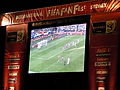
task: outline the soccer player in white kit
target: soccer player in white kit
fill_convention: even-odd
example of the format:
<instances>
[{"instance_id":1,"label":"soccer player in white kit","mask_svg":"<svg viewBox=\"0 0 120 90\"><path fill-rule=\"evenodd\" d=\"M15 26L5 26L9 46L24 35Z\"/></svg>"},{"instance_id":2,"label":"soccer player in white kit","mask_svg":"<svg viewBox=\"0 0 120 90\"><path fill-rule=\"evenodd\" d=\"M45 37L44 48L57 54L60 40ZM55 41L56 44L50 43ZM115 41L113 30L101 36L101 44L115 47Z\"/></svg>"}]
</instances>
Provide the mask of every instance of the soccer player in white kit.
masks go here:
<instances>
[{"instance_id":1,"label":"soccer player in white kit","mask_svg":"<svg viewBox=\"0 0 120 90\"><path fill-rule=\"evenodd\" d=\"M67 63L65 64L69 65L70 63L70 58L68 56Z\"/></svg>"}]
</instances>

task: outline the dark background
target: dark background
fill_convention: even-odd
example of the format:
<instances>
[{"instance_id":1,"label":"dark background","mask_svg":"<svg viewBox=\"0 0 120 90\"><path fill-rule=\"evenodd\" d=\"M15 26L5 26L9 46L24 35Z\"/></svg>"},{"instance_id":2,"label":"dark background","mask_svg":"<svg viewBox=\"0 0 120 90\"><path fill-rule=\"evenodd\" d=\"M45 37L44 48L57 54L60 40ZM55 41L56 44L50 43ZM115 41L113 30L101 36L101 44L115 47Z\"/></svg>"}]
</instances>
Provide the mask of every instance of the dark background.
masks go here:
<instances>
[{"instance_id":1,"label":"dark background","mask_svg":"<svg viewBox=\"0 0 120 90\"><path fill-rule=\"evenodd\" d=\"M9 1L5 0L6 1L3 0L1 4L3 4L1 5L5 7L4 8L0 8L0 13L14 12L17 11L25 10L30 9L34 9L39 8L52 6L66 4L78 2L87 1L89 0L17 0L13 2L12 0L7 0Z\"/></svg>"},{"instance_id":2,"label":"dark background","mask_svg":"<svg viewBox=\"0 0 120 90\"><path fill-rule=\"evenodd\" d=\"M57 77L53 74L49 75L43 74L41 76L37 75L33 76L34 75L29 75L28 78L29 78L27 82L30 82L28 83L24 82L26 83L25 90L81 90L79 89L83 90L87 90L83 87L89 88L86 86L88 85L83 86L85 85L83 84L87 82L84 80L81 81L74 85L73 84L79 79L76 77L80 76L80 77L84 76L84 73L78 74L76 74L75 79L69 77L72 77L72 74L67 74L67 72L64 76L59 74ZM19 0L21 1L17 0L16 1L8 0L2 0L1 4L3 7L2 9L0 6L0 14L6 13L8 12L12 12L24 10L40 8L53 6L65 4L80 2L85 1L91 1L89 0ZM120 84L120 78L119 78L117 86L118 86L119 89L120 87L119 82ZM43 81L40 83L36 83L36 81ZM118 74L119 77L120 73L120 71ZM43 77L45 78L40 78ZM37 78L34 78L35 77ZM37 88L39 89L36 89Z\"/></svg>"},{"instance_id":3,"label":"dark background","mask_svg":"<svg viewBox=\"0 0 120 90\"><path fill-rule=\"evenodd\" d=\"M88 88L88 86L86 84L87 81L85 79L85 73L79 73L79 74L77 73L73 75L72 73L65 73L64 75L62 74L43 74L39 75L37 74L33 75L29 75L23 80L21 81L25 83L24 84L22 88L24 90L49 90L47 89L52 90L81 90L79 89L84 90L86 90L85 87ZM74 3L79 2L86 1L88 0L27 0L29 1L22 0L18 1L16 0L16 2L9 1L5 2L6 1L6 0L2 2L4 4L5 3L4 8L0 8L0 14L4 14L5 13L18 11L32 9L47 7L59 5ZM81 78L78 78L79 77Z\"/></svg>"}]
</instances>

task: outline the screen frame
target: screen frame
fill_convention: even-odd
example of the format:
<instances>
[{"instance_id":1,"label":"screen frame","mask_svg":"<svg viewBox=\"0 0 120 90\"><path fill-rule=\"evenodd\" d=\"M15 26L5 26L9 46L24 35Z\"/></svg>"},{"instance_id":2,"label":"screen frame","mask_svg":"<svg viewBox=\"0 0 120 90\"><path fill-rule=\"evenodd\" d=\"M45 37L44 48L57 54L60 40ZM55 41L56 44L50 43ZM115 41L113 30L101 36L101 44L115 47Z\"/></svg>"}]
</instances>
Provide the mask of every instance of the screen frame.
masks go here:
<instances>
[{"instance_id":1,"label":"screen frame","mask_svg":"<svg viewBox=\"0 0 120 90\"><path fill-rule=\"evenodd\" d=\"M90 16L87 15L85 16L81 16L71 17L58 19L50 20L41 21L33 22L29 23L28 27L28 31L29 45L29 57L28 57L30 61L30 50L31 36L31 30L36 29L54 27L65 26L69 25L82 24L86 24L86 28L85 43L85 53L84 60L85 58L84 63L84 73L86 70L85 71L86 67L86 64L88 52L88 46L86 46L90 43L88 43L89 39L88 41L89 34L88 27L88 22L85 21L89 21L86 19ZM76 73L74 72L48 72L51 73ZM30 74L43 74L41 73L27 73ZM28 72L29 70L29 62L28 64Z\"/></svg>"},{"instance_id":2,"label":"screen frame","mask_svg":"<svg viewBox=\"0 0 120 90\"><path fill-rule=\"evenodd\" d=\"M46 82L50 84L51 89L53 88L57 89L58 88L57 86L62 83L65 84L63 83L68 83L73 81L73 82L75 81L79 81L79 83L77 82L76 83L77 86L74 87L79 88L80 83L81 85L81 88L88 88L85 86L88 86L88 68L89 52L89 37L90 21L90 15L82 15L84 16L80 16L68 17L56 19L48 20L34 22L30 22L28 25L28 38L27 49L28 47L27 52L27 56L25 65L26 69L25 68L26 75L27 79L26 77L26 82L25 86L29 86L26 88L31 88L36 87L41 89L45 88L44 83L46 83ZM39 28L52 27L58 26L62 26L76 24L82 24L85 23L87 24L86 33L85 49L85 53L84 68L84 72L68 72L52 73L32 73L30 74L28 73L29 69L29 60L30 50L31 34L31 30ZM28 87L32 84L28 82L35 82L37 83L33 85L35 86ZM39 87L38 83L42 83L43 84L42 87ZM47 22L50 22L48 23L47 24L46 26L46 21ZM61 87L61 88L65 89L62 87ZM68 88L71 89L71 87ZM66 87L68 86L63 86ZM59 20L59 24L58 22ZM56 81L56 85L55 83ZM64 81L66 82L63 82Z\"/></svg>"}]
</instances>

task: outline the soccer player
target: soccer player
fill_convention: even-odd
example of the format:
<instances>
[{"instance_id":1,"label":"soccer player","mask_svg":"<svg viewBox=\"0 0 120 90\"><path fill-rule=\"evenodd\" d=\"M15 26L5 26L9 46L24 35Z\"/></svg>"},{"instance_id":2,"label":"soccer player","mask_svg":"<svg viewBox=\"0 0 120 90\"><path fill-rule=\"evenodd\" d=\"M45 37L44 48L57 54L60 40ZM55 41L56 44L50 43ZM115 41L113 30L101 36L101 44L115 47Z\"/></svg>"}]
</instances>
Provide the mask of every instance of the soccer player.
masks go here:
<instances>
[{"instance_id":1,"label":"soccer player","mask_svg":"<svg viewBox=\"0 0 120 90\"><path fill-rule=\"evenodd\" d=\"M62 56L63 57L58 56L58 61L56 62L63 62L64 61L64 57Z\"/></svg>"},{"instance_id":2,"label":"soccer player","mask_svg":"<svg viewBox=\"0 0 120 90\"><path fill-rule=\"evenodd\" d=\"M40 49L42 46L41 42L36 43L38 44L38 47L36 48Z\"/></svg>"},{"instance_id":3,"label":"soccer player","mask_svg":"<svg viewBox=\"0 0 120 90\"><path fill-rule=\"evenodd\" d=\"M59 58L57 62L64 63L62 64L66 65L66 62L63 56Z\"/></svg>"},{"instance_id":4,"label":"soccer player","mask_svg":"<svg viewBox=\"0 0 120 90\"><path fill-rule=\"evenodd\" d=\"M71 60L68 56L67 63L65 64L69 65L70 64L70 60Z\"/></svg>"}]
</instances>

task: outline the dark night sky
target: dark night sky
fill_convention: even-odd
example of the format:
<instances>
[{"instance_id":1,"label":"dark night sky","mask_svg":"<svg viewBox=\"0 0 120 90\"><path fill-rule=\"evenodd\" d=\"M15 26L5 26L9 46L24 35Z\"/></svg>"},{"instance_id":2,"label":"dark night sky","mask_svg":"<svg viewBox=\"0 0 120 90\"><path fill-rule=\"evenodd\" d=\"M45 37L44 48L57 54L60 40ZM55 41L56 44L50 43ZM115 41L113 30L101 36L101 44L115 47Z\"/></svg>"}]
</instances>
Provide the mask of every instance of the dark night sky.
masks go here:
<instances>
[{"instance_id":1,"label":"dark night sky","mask_svg":"<svg viewBox=\"0 0 120 90\"><path fill-rule=\"evenodd\" d=\"M19 0L21 1L16 0L16 3L15 1L13 5L13 2L9 2L11 1L7 2L7 4L1 6L5 6L4 7L4 8L1 8L0 9L0 13L2 13L11 12L24 10L31 9L39 8L52 6L66 4L78 2L84 1L88 1L86 0L28 0L28 2L24 0ZM7 8L6 9L5 7L9 7ZM15 5L16 8L14 8ZM22 7L24 8L19 8ZM11 9L10 7L11 5Z\"/></svg>"}]
</instances>

